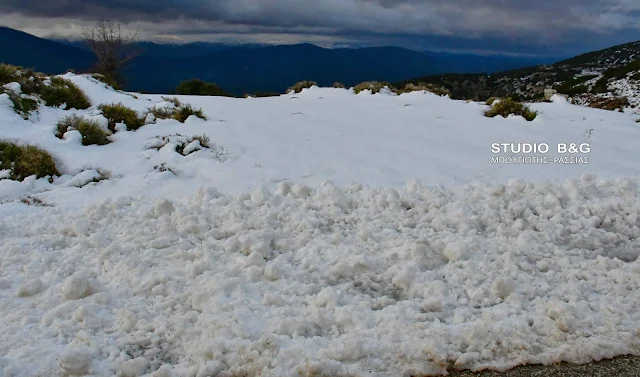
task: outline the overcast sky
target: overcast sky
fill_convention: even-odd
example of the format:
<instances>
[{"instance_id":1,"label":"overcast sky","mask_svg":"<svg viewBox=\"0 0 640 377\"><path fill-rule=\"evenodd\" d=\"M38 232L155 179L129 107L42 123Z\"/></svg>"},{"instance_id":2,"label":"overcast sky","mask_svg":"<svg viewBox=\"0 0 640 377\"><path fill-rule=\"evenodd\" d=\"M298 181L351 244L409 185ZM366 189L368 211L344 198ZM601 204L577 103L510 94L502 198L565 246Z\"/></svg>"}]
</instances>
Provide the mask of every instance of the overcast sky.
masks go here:
<instances>
[{"instance_id":1,"label":"overcast sky","mask_svg":"<svg viewBox=\"0 0 640 377\"><path fill-rule=\"evenodd\" d=\"M569 55L640 39L640 0L0 0L0 24L41 36L77 37L84 26L102 16L117 20L138 31L141 39L184 42L200 40L204 41L286 43L309 42L321 45L396 45L415 49L493 51L519 53Z\"/></svg>"}]
</instances>

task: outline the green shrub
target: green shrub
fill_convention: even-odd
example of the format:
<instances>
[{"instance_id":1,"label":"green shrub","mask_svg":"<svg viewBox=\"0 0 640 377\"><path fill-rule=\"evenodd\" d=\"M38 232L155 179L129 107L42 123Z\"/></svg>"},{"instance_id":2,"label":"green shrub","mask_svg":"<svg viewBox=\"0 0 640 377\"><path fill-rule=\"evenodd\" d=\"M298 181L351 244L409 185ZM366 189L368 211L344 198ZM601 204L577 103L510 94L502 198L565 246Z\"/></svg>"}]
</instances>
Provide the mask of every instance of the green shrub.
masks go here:
<instances>
[{"instance_id":1,"label":"green shrub","mask_svg":"<svg viewBox=\"0 0 640 377\"><path fill-rule=\"evenodd\" d=\"M181 82L176 89L176 93L180 95L210 96L224 96L229 97L231 95L214 83L210 83L197 79L194 79Z\"/></svg>"},{"instance_id":2,"label":"green shrub","mask_svg":"<svg viewBox=\"0 0 640 377\"><path fill-rule=\"evenodd\" d=\"M337 88L344 89L345 87L345 85L339 82L334 82L332 85L333 88Z\"/></svg>"},{"instance_id":3,"label":"green shrub","mask_svg":"<svg viewBox=\"0 0 640 377\"><path fill-rule=\"evenodd\" d=\"M177 120L183 124L189 116L193 115L199 118L206 120L206 118L203 113L202 109L197 109L193 108L190 104L186 104L177 108L174 114L173 118Z\"/></svg>"},{"instance_id":4,"label":"green shrub","mask_svg":"<svg viewBox=\"0 0 640 377\"><path fill-rule=\"evenodd\" d=\"M87 96L83 91L70 81L60 77L51 77L49 85L42 85L40 93L42 99L46 102L47 106L52 106L57 107L66 104L66 109L70 109L74 108L80 110L89 108L91 104Z\"/></svg>"},{"instance_id":5,"label":"green shrub","mask_svg":"<svg viewBox=\"0 0 640 377\"><path fill-rule=\"evenodd\" d=\"M82 134L82 145L105 145L111 142L108 137L109 135L100 125L97 121L84 118L84 117L76 115L71 115L60 120L57 125L57 137L62 138L65 133L71 129L74 129L78 131Z\"/></svg>"},{"instance_id":6,"label":"green shrub","mask_svg":"<svg viewBox=\"0 0 640 377\"><path fill-rule=\"evenodd\" d=\"M505 118L512 114L522 116L528 121L532 121L536 118L537 114L536 112L531 110L528 106L509 98L505 99L501 99L499 102L494 101L492 102L491 109L485 112L485 117L494 117L500 115Z\"/></svg>"},{"instance_id":7,"label":"green shrub","mask_svg":"<svg viewBox=\"0 0 640 377\"><path fill-rule=\"evenodd\" d=\"M25 119L28 119L31 112L37 110L39 105L37 101L24 95L20 95L8 90L4 92L6 93L13 104L13 108L16 113L20 115Z\"/></svg>"},{"instance_id":8,"label":"green shrub","mask_svg":"<svg viewBox=\"0 0 640 377\"><path fill-rule=\"evenodd\" d=\"M312 87L313 86L317 85L317 83L313 81L300 81L295 84L287 89L286 92L287 94L293 91L296 93L300 93L303 89L307 89Z\"/></svg>"},{"instance_id":9,"label":"green shrub","mask_svg":"<svg viewBox=\"0 0 640 377\"><path fill-rule=\"evenodd\" d=\"M127 128L132 130L136 130L144 125L144 119L141 119L136 111L123 105L121 102L117 104L101 105L99 107L103 114L109 121L108 128L113 132L115 132L115 125L118 123L122 123L126 124Z\"/></svg>"},{"instance_id":10,"label":"green shrub","mask_svg":"<svg viewBox=\"0 0 640 377\"><path fill-rule=\"evenodd\" d=\"M46 177L48 176L52 178L60 175L53 158L48 152L38 147L31 145L21 146L11 142L0 140L0 170L10 170L10 174L9 178L13 180L21 181L30 176L34 175L38 178Z\"/></svg>"},{"instance_id":11,"label":"green shrub","mask_svg":"<svg viewBox=\"0 0 640 377\"><path fill-rule=\"evenodd\" d=\"M391 84L387 82L367 81L366 81L359 84L354 87L354 92L357 94L365 90L371 90L372 94L374 94L378 93L385 87L392 88Z\"/></svg>"}]
</instances>

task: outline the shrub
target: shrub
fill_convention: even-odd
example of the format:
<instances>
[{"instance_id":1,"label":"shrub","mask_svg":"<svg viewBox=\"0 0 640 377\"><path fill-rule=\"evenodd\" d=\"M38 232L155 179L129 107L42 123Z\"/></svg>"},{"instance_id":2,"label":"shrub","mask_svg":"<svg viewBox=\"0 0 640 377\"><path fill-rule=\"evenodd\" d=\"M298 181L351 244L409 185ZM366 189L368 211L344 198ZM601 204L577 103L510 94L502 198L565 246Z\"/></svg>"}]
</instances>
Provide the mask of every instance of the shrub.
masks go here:
<instances>
[{"instance_id":1,"label":"shrub","mask_svg":"<svg viewBox=\"0 0 640 377\"><path fill-rule=\"evenodd\" d=\"M300 93L303 89L307 89L312 87L313 86L317 85L317 83L313 81L300 81L295 84L287 89L286 92L287 94L293 91L296 93Z\"/></svg>"},{"instance_id":2,"label":"shrub","mask_svg":"<svg viewBox=\"0 0 640 377\"><path fill-rule=\"evenodd\" d=\"M196 140L197 140L202 148L209 148L210 138L205 135L199 135L195 136L192 136L180 143L176 147L176 152L180 154L186 156L194 151L185 151L185 148L191 143Z\"/></svg>"},{"instance_id":3,"label":"shrub","mask_svg":"<svg viewBox=\"0 0 640 377\"><path fill-rule=\"evenodd\" d=\"M176 89L176 93L182 95L209 96L225 96L227 97L231 95L214 83L210 83L197 79L194 79L181 82Z\"/></svg>"},{"instance_id":4,"label":"shrub","mask_svg":"<svg viewBox=\"0 0 640 377\"><path fill-rule=\"evenodd\" d=\"M206 118L203 113L201 109L197 109L193 108L190 104L186 104L177 108L174 114L173 118L177 120L183 124L189 116L193 115L199 118L206 120Z\"/></svg>"},{"instance_id":5,"label":"shrub","mask_svg":"<svg viewBox=\"0 0 640 377\"><path fill-rule=\"evenodd\" d=\"M57 137L62 138L64 134L71 129L79 131L82 135L82 145L105 145L111 142L108 137L109 135L100 125L97 121L84 118L84 117L76 115L68 116L60 120L57 125Z\"/></svg>"},{"instance_id":6,"label":"shrub","mask_svg":"<svg viewBox=\"0 0 640 377\"><path fill-rule=\"evenodd\" d=\"M625 107L631 106L627 97L614 97L612 98L600 98L589 104L589 107L593 108L597 108L607 110L621 110Z\"/></svg>"},{"instance_id":7,"label":"shrub","mask_svg":"<svg viewBox=\"0 0 640 377\"><path fill-rule=\"evenodd\" d=\"M532 111L528 106L509 98L503 99L497 102L493 100L491 109L485 112L485 117L494 117L500 115L506 118L511 114L523 116L527 121L531 121L535 119L537 115L536 111Z\"/></svg>"},{"instance_id":8,"label":"shrub","mask_svg":"<svg viewBox=\"0 0 640 377\"><path fill-rule=\"evenodd\" d=\"M334 82L332 85L333 88L337 88L344 89L345 87L345 85L339 82Z\"/></svg>"},{"instance_id":9,"label":"shrub","mask_svg":"<svg viewBox=\"0 0 640 377\"><path fill-rule=\"evenodd\" d=\"M0 85L4 85L13 82L19 81L21 77L20 68L18 67L6 64L0 64Z\"/></svg>"},{"instance_id":10,"label":"shrub","mask_svg":"<svg viewBox=\"0 0 640 377\"><path fill-rule=\"evenodd\" d=\"M47 106L52 106L57 107L65 104L67 109L74 108L80 110L89 108L91 104L87 96L83 91L70 81L60 77L51 77L49 85L43 85L40 92L42 99L46 102Z\"/></svg>"},{"instance_id":11,"label":"shrub","mask_svg":"<svg viewBox=\"0 0 640 377\"><path fill-rule=\"evenodd\" d=\"M0 170L10 170L10 179L21 181L30 176L34 175L38 178L49 176L51 181L55 177L60 175L53 158L48 152L38 147L31 145L22 146L6 141L0 141Z\"/></svg>"},{"instance_id":12,"label":"shrub","mask_svg":"<svg viewBox=\"0 0 640 377\"><path fill-rule=\"evenodd\" d=\"M385 87L391 88L392 87L388 82L366 81L359 84L354 87L354 92L357 94L365 90L371 90L372 94L374 94L378 93Z\"/></svg>"},{"instance_id":13,"label":"shrub","mask_svg":"<svg viewBox=\"0 0 640 377\"><path fill-rule=\"evenodd\" d=\"M31 98L27 97L23 95L19 95L11 91L5 91L9 98L13 104L14 111L25 119L29 119L28 118L31 112L37 110L39 105L37 101Z\"/></svg>"},{"instance_id":14,"label":"shrub","mask_svg":"<svg viewBox=\"0 0 640 377\"><path fill-rule=\"evenodd\" d=\"M148 110L147 114L153 114L156 120L157 119L173 119L177 110L177 108L164 107L153 107Z\"/></svg>"},{"instance_id":15,"label":"shrub","mask_svg":"<svg viewBox=\"0 0 640 377\"><path fill-rule=\"evenodd\" d=\"M127 107L120 103L117 104L101 105L99 107L103 114L109 121L108 128L113 132L115 132L115 125L118 123L125 123L128 129L136 130L144 125L144 119L141 119L136 111Z\"/></svg>"},{"instance_id":16,"label":"shrub","mask_svg":"<svg viewBox=\"0 0 640 377\"><path fill-rule=\"evenodd\" d=\"M492 106L495 101L499 99L496 97L489 97L491 98L487 99L486 104L490 106Z\"/></svg>"},{"instance_id":17,"label":"shrub","mask_svg":"<svg viewBox=\"0 0 640 377\"><path fill-rule=\"evenodd\" d=\"M22 93L29 94L39 93L42 85L43 78L43 74L34 72L33 70L5 64L0 64L0 85L4 85L12 82L16 82L20 84Z\"/></svg>"},{"instance_id":18,"label":"shrub","mask_svg":"<svg viewBox=\"0 0 640 377\"><path fill-rule=\"evenodd\" d=\"M419 82L418 84L408 83L401 89L396 89L396 93L400 94L403 93L408 93L416 91L427 91L436 94L440 96L450 95L451 94L449 90L443 87L428 83Z\"/></svg>"}]
</instances>

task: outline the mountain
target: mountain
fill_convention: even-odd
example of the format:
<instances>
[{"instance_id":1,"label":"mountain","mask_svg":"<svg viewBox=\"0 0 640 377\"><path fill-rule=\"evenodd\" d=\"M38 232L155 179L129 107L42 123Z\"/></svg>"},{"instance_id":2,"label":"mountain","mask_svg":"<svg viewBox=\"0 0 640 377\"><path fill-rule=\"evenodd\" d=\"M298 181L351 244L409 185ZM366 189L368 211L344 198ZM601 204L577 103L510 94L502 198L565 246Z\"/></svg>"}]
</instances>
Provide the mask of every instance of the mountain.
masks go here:
<instances>
[{"instance_id":1,"label":"mountain","mask_svg":"<svg viewBox=\"0 0 640 377\"><path fill-rule=\"evenodd\" d=\"M43 39L20 31L0 26L0 62L27 67L46 73L63 73L69 70L84 72L90 69L95 61L93 54L86 50L77 47Z\"/></svg>"},{"instance_id":2,"label":"mountain","mask_svg":"<svg viewBox=\"0 0 640 377\"><path fill-rule=\"evenodd\" d=\"M544 99L544 89L552 89L565 96L573 103L588 106L617 110L637 112L636 108L640 106L640 40L584 54L549 65L539 65L489 74L453 74L431 75L398 82L393 85L401 88L408 83L416 84L422 82L442 86L449 90L452 98L461 99L485 100L491 97L511 97L521 100L530 101Z\"/></svg>"},{"instance_id":3,"label":"mountain","mask_svg":"<svg viewBox=\"0 0 640 377\"><path fill-rule=\"evenodd\" d=\"M215 43L207 42L193 42L184 44L170 43L160 43L145 41L132 43L131 49L142 55L159 58L172 58L177 56L184 57L197 57L225 50L237 48L244 48L248 49L273 46L268 44L247 43L243 44ZM85 49L89 49L85 41L75 40L49 39L53 41Z\"/></svg>"},{"instance_id":4,"label":"mountain","mask_svg":"<svg viewBox=\"0 0 640 377\"><path fill-rule=\"evenodd\" d=\"M282 45L240 44L236 45L198 42L185 44L162 44L147 42L138 42L133 47L141 53L130 64L125 73L125 90L155 93L169 93L182 81L193 78L214 82L233 94L240 95L250 92L281 92L297 81L312 80L321 85L331 85L335 80L350 86L366 80L397 81L413 77L451 72L492 72L531 64L531 58L494 57L420 52L397 47L342 48L323 48L310 44ZM50 74L63 73L70 69L80 72L88 72L94 61L92 55L83 42L62 40L46 40L18 31L0 27L0 62L23 66Z\"/></svg>"}]
</instances>

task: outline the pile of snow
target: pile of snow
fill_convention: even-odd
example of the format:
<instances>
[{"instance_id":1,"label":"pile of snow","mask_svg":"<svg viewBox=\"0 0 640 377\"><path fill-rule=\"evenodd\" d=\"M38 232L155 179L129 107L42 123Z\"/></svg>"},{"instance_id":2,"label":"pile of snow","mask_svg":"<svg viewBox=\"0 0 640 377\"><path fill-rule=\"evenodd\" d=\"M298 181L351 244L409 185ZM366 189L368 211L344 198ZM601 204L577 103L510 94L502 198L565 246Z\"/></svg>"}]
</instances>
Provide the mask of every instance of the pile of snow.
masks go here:
<instances>
[{"instance_id":1,"label":"pile of snow","mask_svg":"<svg viewBox=\"0 0 640 377\"><path fill-rule=\"evenodd\" d=\"M525 363L578 362L640 352L640 281L640 192L637 180L598 180L586 175L582 180L556 184L529 184L515 179L504 185L469 185L449 189L410 184L402 191L325 184L316 189L283 183L275 193L263 188L235 197L205 189L180 201L122 198L79 210L44 209L41 213L19 215L1 222L0 315L0 349L5 376L63 375L70 372L102 376L206 376L248 376L349 375L396 376L409 372L443 374L446 367L503 369Z\"/></svg>"},{"instance_id":2,"label":"pile of snow","mask_svg":"<svg viewBox=\"0 0 640 377\"><path fill-rule=\"evenodd\" d=\"M42 108L28 121L15 114L8 104L0 103L0 138L39 145L52 153L64 175L53 180L29 178L22 183L0 178L0 372L2 376L74 375L151 377L260 376L356 376L445 375L446 368L503 369L526 363L580 362L640 352L640 260L640 151L637 147L640 129L630 115L574 106L558 95L551 102L531 106L542 113L531 123L520 117L484 118L485 104L449 100L429 93L358 95L346 90L315 88L290 96L254 99L179 97L180 101L203 109L208 120L160 120L134 131L121 130L112 135L113 144L83 147L77 137L55 138L55 123L70 112L97 117L97 104L121 102L143 114L149 107L168 105L161 96L127 94L110 90L83 76L67 76L90 95L94 108L82 111ZM548 143L552 159L558 143L589 144L588 163L494 164L492 158L512 155L491 153L494 143ZM23 204L24 196L52 205L40 207ZM209 149L191 138L205 134L210 140Z\"/></svg>"}]
</instances>

